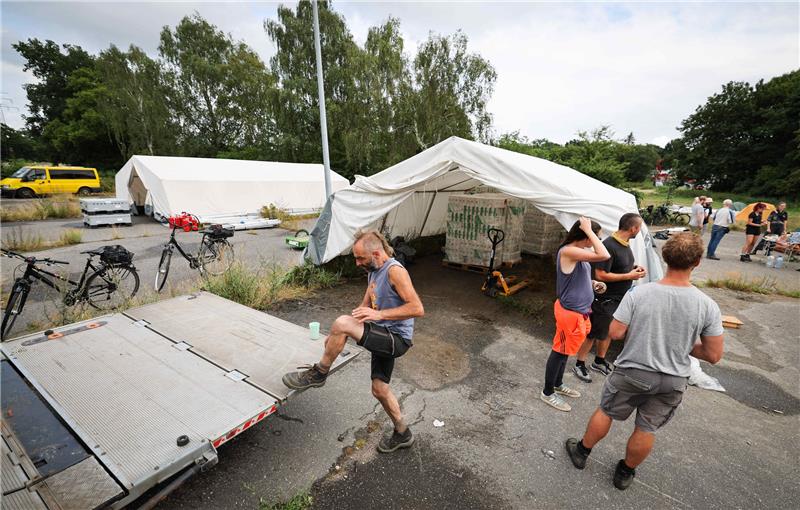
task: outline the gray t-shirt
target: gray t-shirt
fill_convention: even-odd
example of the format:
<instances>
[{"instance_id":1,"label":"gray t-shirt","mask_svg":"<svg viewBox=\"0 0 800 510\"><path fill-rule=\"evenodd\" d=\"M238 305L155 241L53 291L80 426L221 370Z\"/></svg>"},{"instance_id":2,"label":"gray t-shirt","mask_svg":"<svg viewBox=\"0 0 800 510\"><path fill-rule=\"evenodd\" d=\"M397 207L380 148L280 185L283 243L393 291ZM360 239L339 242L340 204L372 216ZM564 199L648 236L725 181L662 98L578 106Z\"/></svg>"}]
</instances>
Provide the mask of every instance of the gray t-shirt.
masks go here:
<instances>
[{"instance_id":1,"label":"gray t-shirt","mask_svg":"<svg viewBox=\"0 0 800 510\"><path fill-rule=\"evenodd\" d=\"M697 227L702 226L705 214L705 210L702 204L698 202L693 204L691 208L691 216L689 224L691 226Z\"/></svg>"},{"instance_id":2,"label":"gray t-shirt","mask_svg":"<svg viewBox=\"0 0 800 510\"><path fill-rule=\"evenodd\" d=\"M614 314L614 318L628 326L624 348L614 364L621 368L635 368L688 378L690 371L690 353L699 336L717 336L723 333L721 315L718 305L709 297L695 287L675 287L655 282L637 286L627 293Z\"/></svg>"}]
</instances>

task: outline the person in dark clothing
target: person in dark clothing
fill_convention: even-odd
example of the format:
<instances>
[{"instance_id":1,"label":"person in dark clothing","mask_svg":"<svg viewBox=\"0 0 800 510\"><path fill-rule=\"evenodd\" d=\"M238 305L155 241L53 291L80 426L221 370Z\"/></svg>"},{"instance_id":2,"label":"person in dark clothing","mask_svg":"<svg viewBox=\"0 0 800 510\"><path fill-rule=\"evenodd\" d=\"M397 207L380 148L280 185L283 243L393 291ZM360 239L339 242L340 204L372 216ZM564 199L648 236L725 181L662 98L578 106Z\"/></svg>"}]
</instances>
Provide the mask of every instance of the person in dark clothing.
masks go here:
<instances>
[{"instance_id":1,"label":"person in dark clothing","mask_svg":"<svg viewBox=\"0 0 800 510\"><path fill-rule=\"evenodd\" d=\"M592 305L591 330L579 351L573 371L578 378L588 383L592 380L585 363L592 346L596 342L596 356L589 368L607 377L613 369L605 359L611 340L607 332L614 314L622 299L635 281L647 275L643 267L634 265L634 256L628 242L637 235L641 229L642 217L635 213L627 213L620 218L617 231L603 241L610 255L609 259L593 264L595 280L607 283L607 290L602 293L596 293Z\"/></svg>"},{"instance_id":2,"label":"person in dark clothing","mask_svg":"<svg viewBox=\"0 0 800 510\"><path fill-rule=\"evenodd\" d=\"M558 410L566 412L571 410L571 406L564 401L561 395L575 398L580 397L581 393L563 384L563 375L568 357L577 353L591 328L589 316L594 295L590 263L608 259L610 256L606 248L596 235L600 232L600 225L584 217L580 217L571 228L556 255L556 289L558 297L554 304L554 313L556 321L556 330L553 340L553 348L546 364L545 386L540 395L541 400ZM586 250L591 247L593 251Z\"/></svg>"},{"instance_id":3,"label":"person in dark clothing","mask_svg":"<svg viewBox=\"0 0 800 510\"><path fill-rule=\"evenodd\" d=\"M745 262L751 262L750 253L754 248L756 240L761 233L762 217L762 212L766 209L766 205L759 202L754 207L748 218L746 229L746 239L740 257L740 261Z\"/></svg>"},{"instance_id":4,"label":"person in dark clothing","mask_svg":"<svg viewBox=\"0 0 800 510\"><path fill-rule=\"evenodd\" d=\"M704 202L705 216L702 227L701 232L701 237L708 228L707 226L711 217L713 213L713 199L710 197L706 197L706 199Z\"/></svg>"},{"instance_id":5,"label":"person in dark clothing","mask_svg":"<svg viewBox=\"0 0 800 510\"><path fill-rule=\"evenodd\" d=\"M770 213L767 219L769 227L769 233L775 235L781 235L787 230L788 214L786 211L786 203L781 201L778 205L776 210Z\"/></svg>"}]
</instances>

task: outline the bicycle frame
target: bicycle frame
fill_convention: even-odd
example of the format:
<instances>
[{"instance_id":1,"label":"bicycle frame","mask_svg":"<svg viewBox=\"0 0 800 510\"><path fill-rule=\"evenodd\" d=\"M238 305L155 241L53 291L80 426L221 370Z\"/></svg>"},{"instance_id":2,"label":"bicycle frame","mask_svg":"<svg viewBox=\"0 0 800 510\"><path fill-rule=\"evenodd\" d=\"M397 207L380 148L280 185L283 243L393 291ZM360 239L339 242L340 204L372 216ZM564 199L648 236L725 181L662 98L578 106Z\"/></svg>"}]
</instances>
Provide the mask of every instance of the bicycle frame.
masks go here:
<instances>
[{"instance_id":1,"label":"bicycle frame","mask_svg":"<svg viewBox=\"0 0 800 510\"><path fill-rule=\"evenodd\" d=\"M191 268L200 268L200 263L198 257L187 253L183 250L181 246L175 237L176 231L180 227L173 227L171 233L169 241L167 242L165 246L174 246L178 251L190 264ZM200 247L206 242L207 234L203 233L201 240Z\"/></svg>"},{"instance_id":2,"label":"bicycle frame","mask_svg":"<svg viewBox=\"0 0 800 510\"><path fill-rule=\"evenodd\" d=\"M74 292L82 289L87 280L90 268L94 274L102 268L93 265L90 257L87 261L80 279L78 282L38 267L35 264L26 262L27 266L25 272L21 278L28 281L37 280L45 284L51 288L60 292L63 289L45 276L46 275L76 287L69 292Z\"/></svg>"}]
</instances>

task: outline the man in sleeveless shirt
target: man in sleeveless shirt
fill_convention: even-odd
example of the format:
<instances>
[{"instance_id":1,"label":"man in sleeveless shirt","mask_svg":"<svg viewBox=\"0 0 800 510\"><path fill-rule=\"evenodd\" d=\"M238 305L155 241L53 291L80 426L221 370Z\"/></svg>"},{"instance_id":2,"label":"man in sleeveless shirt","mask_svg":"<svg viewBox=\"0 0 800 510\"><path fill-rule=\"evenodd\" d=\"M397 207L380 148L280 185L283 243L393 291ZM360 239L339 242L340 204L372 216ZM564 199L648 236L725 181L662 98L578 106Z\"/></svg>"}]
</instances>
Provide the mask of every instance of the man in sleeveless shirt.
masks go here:
<instances>
[{"instance_id":1,"label":"man in sleeveless shirt","mask_svg":"<svg viewBox=\"0 0 800 510\"><path fill-rule=\"evenodd\" d=\"M394 252L381 234L373 230L356 232L353 252L357 266L365 269L368 273L368 286L362 302L348 315L342 315L335 320L325 341L325 352L320 361L304 371L288 373L283 377L284 384L290 388L297 390L323 386L333 362L344 348L348 337L355 339L359 345L372 353L371 370L372 394L379 401L394 424L394 432L380 441L378 451L385 453L412 446L414 439L402 415L399 403L389 386L395 359L403 355L412 345L414 318L424 316L424 309L405 268L390 255Z\"/></svg>"}]
</instances>

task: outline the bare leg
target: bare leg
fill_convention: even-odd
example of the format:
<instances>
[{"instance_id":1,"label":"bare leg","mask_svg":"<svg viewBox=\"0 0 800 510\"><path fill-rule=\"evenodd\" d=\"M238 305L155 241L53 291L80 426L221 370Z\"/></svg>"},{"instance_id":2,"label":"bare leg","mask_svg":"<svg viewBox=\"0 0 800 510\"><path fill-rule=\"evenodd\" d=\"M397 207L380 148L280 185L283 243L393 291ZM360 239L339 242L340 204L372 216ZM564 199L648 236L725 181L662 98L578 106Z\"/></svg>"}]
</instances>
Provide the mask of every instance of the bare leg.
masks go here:
<instances>
[{"instance_id":1,"label":"bare leg","mask_svg":"<svg viewBox=\"0 0 800 510\"><path fill-rule=\"evenodd\" d=\"M651 433L643 431L637 426L628 441L626 451L625 464L630 467L634 468L641 464L647 457L652 449L655 439L655 435Z\"/></svg>"},{"instance_id":2,"label":"bare leg","mask_svg":"<svg viewBox=\"0 0 800 510\"><path fill-rule=\"evenodd\" d=\"M606 436L610 429L612 424L612 419L609 417L598 408L591 417L582 440L584 447L588 448L592 448L601 440Z\"/></svg>"},{"instance_id":3,"label":"bare leg","mask_svg":"<svg viewBox=\"0 0 800 510\"><path fill-rule=\"evenodd\" d=\"M589 352L590 352L594 342L594 339L587 337L584 341L579 350L576 356L576 360L585 362L587 358Z\"/></svg>"},{"instance_id":4,"label":"bare leg","mask_svg":"<svg viewBox=\"0 0 800 510\"><path fill-rule=\"evenodd\" d=\"M607 337L603 340L597 340L596 353L597 357L605 358L605 357L610 346L611 341L611 337Z\"/></svg>"},{"instance_id":5,"label":"bare leg","mask_svg":"<svg viewBox=\"0 0 800 510\"><path fill-rule=\"evenodd\" d=\"M325 351L319 363L324 370L329 369L344 347L348 336L358 341L363 335L364 327L358 320L351 316L346 315L342 315L335 320L331 328L331 332L325 341Z\"/></svg>"},{"instance_id":6,"label":"bare leg","mask_svg":"<svg viewBox=\"0 0 800 510\"><path fill-rule=\"evenodd\" d=\"M404 433L407 427L403 419L399 403L388 384L379 379L372 379L372 394L381 404L383 408L392 421L395 429L399 433Z\"/></svg>"}]
</instances>

